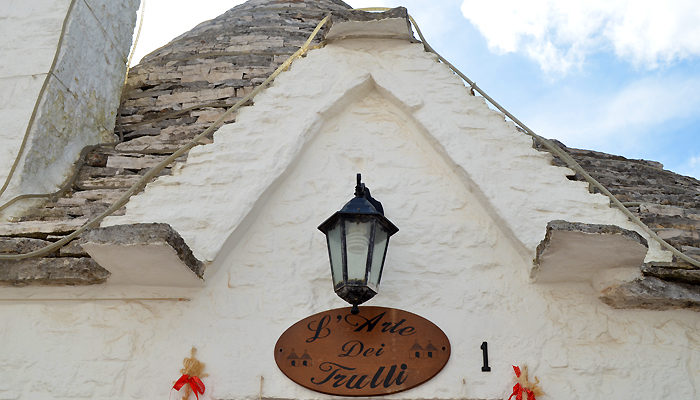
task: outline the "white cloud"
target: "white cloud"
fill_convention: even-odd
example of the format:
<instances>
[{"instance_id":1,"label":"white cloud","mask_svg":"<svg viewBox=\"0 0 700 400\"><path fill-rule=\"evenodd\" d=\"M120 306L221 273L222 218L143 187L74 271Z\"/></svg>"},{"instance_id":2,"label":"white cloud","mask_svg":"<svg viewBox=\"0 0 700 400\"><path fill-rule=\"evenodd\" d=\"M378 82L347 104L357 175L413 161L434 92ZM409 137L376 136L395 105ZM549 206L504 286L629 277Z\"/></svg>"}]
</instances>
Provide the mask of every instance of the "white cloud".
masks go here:
<instances>
[{"instance_id":1,"label":"white cloud","mask_svg":"<svg viewBox=\"0 0 700 400\"><path fill-rule=\"evenodd\" d=\"M537 61L546 73L563 73L581 64L589 54L603 50L611 50L619 57L636 65L652 69L678 60L700 55L700 8L696 0L566 0L493 0L489 1L473 0L463 0L461 9L463 14L486 38L490 49L501 53L522 52Z\"/></svg>"},{"instance_id":2,"label":"white cloud","mask_svg":"<svg viewBox=\"0 0 700 400\"><path fill-rule=\"evenodd\" d=\"M605 93L599 94L579 93L563 90L543 102L536 102L536 108L525 111L526 121L538 133L544 136L558 139L570 146L616 152L634 152L648 145L650 141L658 140L658 135L668 130L667 124L693 117L700 108L700 78L670 77L664 80L652 79L642 79L634 82L616 93Z\"/></svg>"}]
</instances>

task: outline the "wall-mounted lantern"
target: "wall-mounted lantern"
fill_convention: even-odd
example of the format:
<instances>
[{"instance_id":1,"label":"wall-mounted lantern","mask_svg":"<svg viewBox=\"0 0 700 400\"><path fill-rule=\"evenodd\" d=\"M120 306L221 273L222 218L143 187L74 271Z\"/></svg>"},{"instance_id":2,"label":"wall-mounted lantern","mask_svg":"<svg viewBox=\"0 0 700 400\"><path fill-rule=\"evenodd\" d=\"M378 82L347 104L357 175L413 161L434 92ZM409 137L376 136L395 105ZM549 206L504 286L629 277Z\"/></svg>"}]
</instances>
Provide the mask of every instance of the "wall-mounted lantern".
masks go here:
<instances>
[{"instance_id":1,"label":"wall-mounted lantern","mask_svg":"<svg viewBox=\"0 0 700 400\"><path fill-rule=\"evenodd\" d=\"M377 293L390 236L397 232L398 228L384 216L383 208L380 202L371 197L369 189L361 182L361 175L357 173L357 185L355 189L355 197L346 204L342 209L331 216L318 227L326 236L330 260L333 283L336 294L353 306L353 314L359 311L357 306L372 298Z\"/></svg>"}]
</instances>

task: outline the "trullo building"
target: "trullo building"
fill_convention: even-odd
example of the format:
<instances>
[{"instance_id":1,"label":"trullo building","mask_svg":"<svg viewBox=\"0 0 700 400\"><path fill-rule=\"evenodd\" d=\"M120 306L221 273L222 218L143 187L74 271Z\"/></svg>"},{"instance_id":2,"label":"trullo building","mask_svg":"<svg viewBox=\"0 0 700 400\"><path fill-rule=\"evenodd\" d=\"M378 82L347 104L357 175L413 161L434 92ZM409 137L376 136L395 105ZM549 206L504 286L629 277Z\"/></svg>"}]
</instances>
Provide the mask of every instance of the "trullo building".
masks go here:
<instances>
[{"instance_id":1,"label":"trullo building","mask_svg":"<svg viewBox=\"0 0 700 400\"><path fill-rule=\"evenodd\" d=\"M38 1L0 4L4 32L0 64L2 203L0 282L0 399L164 399L184 396L171 389L194 345L205 368L200 377L209 399L332 399L290 380L274 361L277 340L294 323L314 314L348 305L333 293L326 239L316 227L352 197L358 171L399 232L390 238L379 293L364 305L400 309L420 316L441 329L452 347L448 362L431 380L387 396L396 399L506 399L517 382L511 365L526 367L544 393L537 399L698 399L700 392L700 274L695 262L667 249L553 151L504 117L414 36L405 8L379 13L356 12L340 0L251 0L175 39L132 68L124 87L125 66L136 17L137 1L76 0ZM685 254L700 260L700 181L665 171L658 163L562 147L657 235ZM223 113L251 93L302 46L317 25L330 14L304 55L296 58L267 87L230 115ZM412 363L441 354L436 340L412 338L400 370L416 376ZM298 347L289 352L319 382L327 371L311 348ZM195 138L199 144L189 151L177 152ZM173 154L177 159L162 169L157 166ZM207 130L223 115L221 128Z\"/></svg>"}]
</instances>

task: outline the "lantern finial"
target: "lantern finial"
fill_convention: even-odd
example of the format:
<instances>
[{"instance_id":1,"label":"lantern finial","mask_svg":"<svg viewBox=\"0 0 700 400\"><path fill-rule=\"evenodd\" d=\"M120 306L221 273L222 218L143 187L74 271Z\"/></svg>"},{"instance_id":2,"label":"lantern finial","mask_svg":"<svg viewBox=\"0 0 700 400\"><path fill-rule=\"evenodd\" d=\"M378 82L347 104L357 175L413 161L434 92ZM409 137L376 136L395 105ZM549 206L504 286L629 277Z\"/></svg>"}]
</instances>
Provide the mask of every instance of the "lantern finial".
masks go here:
<instances>
[{"instance_id":1,"label":"lantern finial","mask_svg":"<svg viewBox=\"0 0 700 400\"><path fill-rule=\"evenodd\" d=\"M357 172L357 184L355 188L355 193L354 193L356 197L364 197L365 187L365 186L361 181L361 174Z\"/></svg>"}]
</instances>

